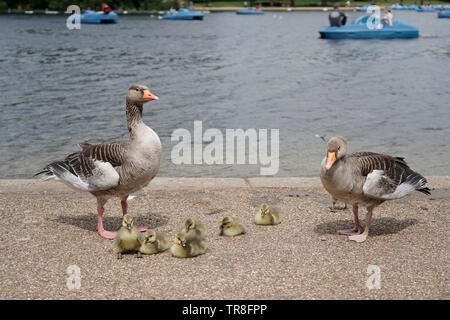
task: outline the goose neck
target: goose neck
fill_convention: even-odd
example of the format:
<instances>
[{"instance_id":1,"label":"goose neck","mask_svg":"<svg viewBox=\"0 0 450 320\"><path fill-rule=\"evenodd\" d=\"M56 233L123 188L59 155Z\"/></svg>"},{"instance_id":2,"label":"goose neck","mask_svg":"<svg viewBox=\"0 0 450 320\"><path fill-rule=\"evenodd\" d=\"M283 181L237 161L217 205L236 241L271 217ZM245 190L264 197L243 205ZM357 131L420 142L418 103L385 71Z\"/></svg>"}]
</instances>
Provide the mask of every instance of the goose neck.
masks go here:
<instances>
[{"instance_id":1,"label":"goose neck","mask_svg":"<svg viewBox=\"0 0 450 320\"><path fill-rule=\"evenodd\" d=\"M130 133L133 137L133 131L135 131L139 126L142 122L142 117L143 105L141 104L129 103L127 102L126 106L126 110L127 126Z\"/></svg>"}]
</instances>

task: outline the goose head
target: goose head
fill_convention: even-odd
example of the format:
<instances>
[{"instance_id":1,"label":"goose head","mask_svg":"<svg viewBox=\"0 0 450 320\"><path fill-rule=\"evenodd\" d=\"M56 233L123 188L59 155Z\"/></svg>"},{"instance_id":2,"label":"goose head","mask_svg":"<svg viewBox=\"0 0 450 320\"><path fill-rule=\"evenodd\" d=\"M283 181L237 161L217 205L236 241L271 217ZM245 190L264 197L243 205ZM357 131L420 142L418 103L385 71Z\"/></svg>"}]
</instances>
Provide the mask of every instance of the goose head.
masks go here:
<instances>
[{"instance_id":1,"label":"goose head","mask_svg":"<svg viewBox=\"0 0 450 320\"><path fill-rule=\"evenodd\" d=\"M177 233L175 237L175 241L173 242L177 245L181 245L179 246L185 247L186 245L185 235L181 233Z\"/></svg>"},{"instance_id":2,"label":"goose head","mask_svg":"<svg viewBox=\"0 0 450 320\"><path fill-rule=\"evenodd\" d=\"M154 100L159 100L159 98L155 95L150 92L149 88L143 85L136 85L136 84L131 86L128 90L126 97L126 101L129 103L136 105L141 105L147 102Z\"/></svg>"},{"instance_id":3,"label":"goose head","mask_svg":"<svg viewBox=\"0 0 450 320\"><path fill-rule=\"evenodd\" d=\"M133 219L130 215L127 214L123 216L122 226L128 229L128 230L132 230L130 229L132 228L134 224Z\"/></svg>"},{"instance_id":4,"label":"goose head","mask_svg":"<svg viewBox=\"0 0 450 320\"><path fill-rule=\"evenodd\" d=\"M221 229L228 228L229 228L233 227L234 223L233 218L228 216L226 217L224 217L221 224Z\"/></svg>"},{"instance_id":5,"label":"goose head","mask_svg":"<svg viewBox=\"0 0 450 320\"><path fill-rule=\"evenodd\" d=\"M336 137L332 137L328 142L327 146L327 150L326 167L325 165L326 170L329 170L333 165L336 161L342 158L346 155L347 149L347 142L345 138L338 136Z\"/></svg>"},{"instance_id":6,"label":"goose head","mask_svg":"<svg viewBox=\"0 0 450 320\"><path fill-rule=\"evenodd\" d=\"M145 233L145 243L154 243L156 240L156 232L153 230L147 230Z\"/></svg>"}]
</instances>

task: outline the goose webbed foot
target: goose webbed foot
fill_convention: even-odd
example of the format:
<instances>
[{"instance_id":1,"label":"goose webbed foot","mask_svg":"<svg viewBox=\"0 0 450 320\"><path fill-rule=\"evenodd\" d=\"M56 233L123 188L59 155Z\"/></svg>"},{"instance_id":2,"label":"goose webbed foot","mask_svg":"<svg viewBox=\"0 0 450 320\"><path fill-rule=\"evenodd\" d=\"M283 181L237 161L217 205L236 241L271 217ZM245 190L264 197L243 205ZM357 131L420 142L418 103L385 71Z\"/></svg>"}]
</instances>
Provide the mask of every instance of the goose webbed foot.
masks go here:
<instances>
[{"instance_id":1,"label":"goose webbed foot","mask_svg":"<svg viewBox=\"0 0 450 320\"><path fill-rule=\"evenodd\" d=\"M349 236L348 239L350 241L354 241L359 243L364 242L367 238L369 233L369 229L371 224L371 220L374 206L370 206L372 207L368 207L368 209L366 219L366 223L365 228L363 233Z\"/></svg>"},{"instance_id":2,"label":"goose webbed foot","mask_svg":"<svg viewBox=\"0 0 450 320\"><path fill-rule=\"evenodd\" d=\"M361 226L358 227L360 228L353 227L355 228L348 229L338 230L338 234L343 235L351 236L356 235L357 235L361 234L363 230Z\"/></svg>"},{"instance_id":3,"label":"goose webbed foot","mask_svg":"<svg viewBox=\"0 0 450 320\"><path fill-rule=\"evenodd\" d=\"M102 229L100 230L98 230L98 234L102 237L106 239L113 240L116 236L118 232L116 231L109 231Z\"/></svg>"},{"instance_id":4,"label":"goose webbed foot","mask_svg":"<svg viewBox=\"0 0 450 320\"><path fill-rule=\"evenodd\" d=\"M348 240L351 241L355 241L359 243L364 242L367 238L368 234L366 233L361 233L363 234L352 235L348 237Z\"/></svg>"}]
</instances>

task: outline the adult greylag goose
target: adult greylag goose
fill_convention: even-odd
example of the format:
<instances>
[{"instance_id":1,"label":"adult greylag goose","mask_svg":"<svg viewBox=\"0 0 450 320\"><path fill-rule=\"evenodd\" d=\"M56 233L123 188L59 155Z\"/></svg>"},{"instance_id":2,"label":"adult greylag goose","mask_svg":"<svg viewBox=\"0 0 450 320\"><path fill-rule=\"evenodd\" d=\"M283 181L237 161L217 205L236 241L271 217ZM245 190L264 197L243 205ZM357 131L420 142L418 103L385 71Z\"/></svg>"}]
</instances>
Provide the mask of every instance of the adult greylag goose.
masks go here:
<instances>
[{"instance_id":1,"label":"adult greylag goose","mask_svg":"<svg viewBox=\"0 0 450 320\"><path fill-rule=\"evenodd\" d=\"M130 135L130 140L106 144L93 145L86 143L79 144L83 151L70 154L62 161L52 162L36 175L43 174L48 175L47 179L57 179L78 190L89 192L97 198L98 232L102 237L113 240L117 233L104 230L103 221L104 205L111 197L120 197L123 215L127 214L127 202L128 196L146 186L156 175L160 167L161 143L157 134L143 122L142 117L143 103L160 99L151 93L147 87L142 85L132 85L128 90L126 97L126 112L127 124ZM139 231L145 231L147 227L139 227Z\"/></svg>"},{"instance_id":2,"label":"adult greylag goose","mask_svg":"<svg viewBox=\"0 0 450 320\"><path fill-rule=\"evenodd\" d=\"M327 145L327 155L323 160L321 166L321 181L326 190L336 199L353 206L354 220L354 228L346 230L338 230L340 234L348 235L350 240L361 242L365 241L369 231L373 209L385 201L398 199L408 195L416 190L430 196L430 190L426 186L427 181L423 176L409 168L404 158L369 152L359 152L347 154L347 141L342 137L331 137ZM367 206L366 224L363 233L358 218L358 207L361 203Z\"/></svg>"}]
</instances>

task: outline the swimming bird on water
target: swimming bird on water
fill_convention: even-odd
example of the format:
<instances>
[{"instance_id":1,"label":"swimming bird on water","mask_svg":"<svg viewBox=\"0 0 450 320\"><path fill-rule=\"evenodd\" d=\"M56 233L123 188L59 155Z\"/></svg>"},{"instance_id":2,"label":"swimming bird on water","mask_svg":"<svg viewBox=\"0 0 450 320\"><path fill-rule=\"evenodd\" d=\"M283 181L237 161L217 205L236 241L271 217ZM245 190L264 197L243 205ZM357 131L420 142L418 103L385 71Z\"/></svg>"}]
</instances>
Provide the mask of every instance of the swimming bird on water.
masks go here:
<instances>
[{"instance_id":1,"label":"swimming bird on water","mask_svg":"<svg viewBox=\"0 0 450 320\"><path fill-rule=\"evenodd\" d=\"M327 145L327 156L322 160L320 178L325 189L337 200L353 205L354 220L355 226L351 229L337 231L341 234L348 235L348 239L358 242L364 242L368 235L372 217L373 209L385 201L398 199L408 195L416 190L430 196L430 190L426 185L427 181L422 175L410 169L404 158L369 152L359 152L347 154L347 141L342 137L331 137ZM366 223L363 233L359 221L357 207L362 204L367 205L367 212Z\"/></svg>"},{"instance_id":2,"label":"swimming bird on water","mask_svg":"<svg viewBox=\"0 0 450 320\"><path fill-rule=\"evenodd\" d=\"M43 174L48 175L47 179L56 179L78 190L89 192L97 198L98 232L102 237L113 240L117 233L104 230L103 223L104 205L111 197L120 197L123 215L127 214L127 200L129 195L145 187L157 174L160 166L161 148L161 143L157 134L142 121L143 103L160 99L151 93L147 86L139 85L131 85L126 95L126 113L127 125L130 135L130 140L105 144L92 145L87 143L78 144L83 150L69 155L64 160L52 162L36 175ZM138 227L138 231L145 231L147 227Z\"/></svg>"}]
</instances>

